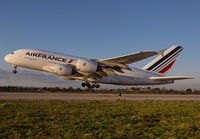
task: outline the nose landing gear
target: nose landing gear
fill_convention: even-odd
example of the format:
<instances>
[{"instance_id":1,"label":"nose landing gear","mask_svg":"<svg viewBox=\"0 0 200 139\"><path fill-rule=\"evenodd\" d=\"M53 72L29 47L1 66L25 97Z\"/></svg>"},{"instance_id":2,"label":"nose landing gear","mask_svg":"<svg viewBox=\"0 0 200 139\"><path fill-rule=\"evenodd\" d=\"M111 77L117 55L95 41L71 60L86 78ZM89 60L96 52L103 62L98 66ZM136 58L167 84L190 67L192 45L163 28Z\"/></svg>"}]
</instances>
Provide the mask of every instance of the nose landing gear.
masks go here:
<instances>
[{"instance_id":1,"label":"nose landing gear","mask_svg":"<svg viewBox=\"0 0 200 139\"><path fill-rule=\"evenodd\" d=\"M17 74L17 66L13 66L14 68L14 70L12 72L13 74Z\"/></svg>"},{"instance_id":2,"label":"nose landing gear","mask_svg":"<svg viewBox=\"0 0 200 139\"><path fill-rule=\"evenodd\" d=\"M12 71L13 74L17 74L17 71L15 70Z\"/></svg>"},{"instance_id":3,"label":"nose landing gear","mask_svg":"<svg viewBox=\"0 0 200 139\"><path fill-rule=\"evenodd\" d=\"M83 88L84 87L87 86L89 88L100 88L100 85L95 83L94 82L91 86L91 84L87 82L85 82L81 84Z\"/></svg>"}]
</instances>

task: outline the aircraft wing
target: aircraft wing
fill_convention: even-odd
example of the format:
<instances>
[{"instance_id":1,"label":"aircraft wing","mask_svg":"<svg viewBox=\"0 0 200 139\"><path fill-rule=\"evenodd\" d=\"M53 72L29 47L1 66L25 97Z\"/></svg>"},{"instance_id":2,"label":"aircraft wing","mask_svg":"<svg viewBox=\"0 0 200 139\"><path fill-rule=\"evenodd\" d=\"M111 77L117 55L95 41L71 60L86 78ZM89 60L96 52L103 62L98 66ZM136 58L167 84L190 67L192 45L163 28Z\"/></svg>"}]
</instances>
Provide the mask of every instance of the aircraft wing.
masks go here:
<instances>
[{"instance_id":1,"label":"aircraft wing","mask_svg":"<svg viewBox=\"0 0 200 139\"><path fill-rule=\"evenodd\" d=\"M116 57L104 59L99 59L98 61L102 62L115 63L125 64L129 64L142 60L155 55L159 54L162 50L160 51L143 51L139 52L126 55Z\"/></svg>"},{"instance_id":2,"label":"aircraft wing","mask_svg":"<svg viewBox=\"0 0 200 139\"><path fill-rule=\"evenodd\" d=\"M162 55L164 51L165 50L162 50L158 51L143 51L126 55L111 58L103 59L91 59L89 60L97 62L100 66L100 70L95 73L88 73L77 71L80 74L77 76L71 76L70 79L77 79L84 80L97 81L100 79L109 75L111 75L115 74L115 71L124 73L123 72L121 69L126 69L131 70L127 64L133 63L147 58L158 54Z\"/></svg>"},{"instance_id":3,"label":"aircraft wing","mask_svg":"<svg viewBox=\"0 0 200 139\"><path fill-rule=\"evenodd\" d=\"M148 77L152 80L163 81L173 80L177 80L190 79L194 79L194 78L186 76L170 76L166 77Z\"/></svg>"}]
</instances>

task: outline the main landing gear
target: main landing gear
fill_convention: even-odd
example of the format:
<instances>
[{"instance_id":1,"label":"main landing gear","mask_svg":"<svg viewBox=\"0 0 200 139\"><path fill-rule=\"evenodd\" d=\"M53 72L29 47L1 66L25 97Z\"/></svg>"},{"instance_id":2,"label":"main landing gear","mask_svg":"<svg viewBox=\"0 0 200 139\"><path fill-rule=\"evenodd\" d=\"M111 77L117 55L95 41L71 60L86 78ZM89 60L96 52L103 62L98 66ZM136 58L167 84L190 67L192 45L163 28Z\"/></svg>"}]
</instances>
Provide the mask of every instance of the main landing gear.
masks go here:
<instances>
[{"instance_id":1,"label":"main landing gear","mask_svg":"<svg viewBox=\"0 0 200 139\"><path fill-rule=\"evenodd\" d=\"M89 88L99 88L101 86L98 84L94 83L91 85L90 83L86 82L85 82L81 84L83 88L84 87L87 86Z\"/></svg>"},{"instance_id":2,"label":"main landing gear","mask_svg":"<svg viewBox=\"0 0 200 139\"><path fill-rule=\"evenodd\" d=\"M14 68L14 70L12 72L13 74L17 74L17 66L13 66Z\"/></svg>"}]
</instances>

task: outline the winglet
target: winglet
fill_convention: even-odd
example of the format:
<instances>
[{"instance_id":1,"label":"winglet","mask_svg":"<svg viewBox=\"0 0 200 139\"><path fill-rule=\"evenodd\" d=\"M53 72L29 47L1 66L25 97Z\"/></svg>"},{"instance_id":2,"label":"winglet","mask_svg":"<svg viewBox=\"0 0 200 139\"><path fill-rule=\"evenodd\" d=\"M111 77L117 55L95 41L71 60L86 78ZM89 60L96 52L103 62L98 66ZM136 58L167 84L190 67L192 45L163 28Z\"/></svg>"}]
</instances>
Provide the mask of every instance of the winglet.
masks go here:
<instances>
[{"instance_id":1,"label":"winglet","mask_svg":"<svg viewBox=\"0 0 200 139\"><path fill-rule=\"evenodd\" d=\"M156 52L161 55L163 57L164 56L164 52L168 49L165 49L167 48L163 49Z\"/></svg>"}]
</instances>

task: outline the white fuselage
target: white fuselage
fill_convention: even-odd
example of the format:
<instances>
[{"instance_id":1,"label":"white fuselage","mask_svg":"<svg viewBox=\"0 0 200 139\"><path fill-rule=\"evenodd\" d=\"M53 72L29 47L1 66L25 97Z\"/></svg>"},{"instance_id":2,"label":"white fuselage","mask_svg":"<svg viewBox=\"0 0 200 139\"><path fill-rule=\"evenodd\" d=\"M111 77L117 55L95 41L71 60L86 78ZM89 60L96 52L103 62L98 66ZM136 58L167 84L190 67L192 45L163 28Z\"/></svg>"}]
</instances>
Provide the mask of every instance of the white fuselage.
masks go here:
<instances>
[{"instance_id":1,"label":"white fuselage","mask_svg":"<svg viewBox=\"0 0 200 139\"><path fill-rule=\"evenodd\" d=\"M11 54L9 54L4 58L6 62L14 66L24 67L25 68L49 72L47 69L57 64L66 65L73 66L71 67L76 67L77 60L81 59L85 59L83 58L73 56L55 53L46 51L30 49L21 49L16 51ZM148 78L151 77L163 77L161 76L163 75L152 72L140 69L134 68L131 69L133 70L122 69L122 72L118 72L116 71L114 75L109 75L97 81L97 82L106 84L127 85L149 85L168 84L173 82L165 81L154 81ZM75 78L79 80L84 80L84 78Z\"/></svg>"}]
</instances>

